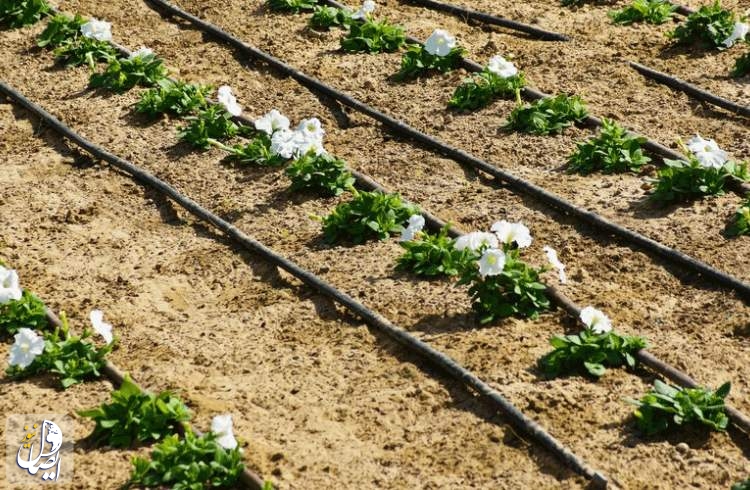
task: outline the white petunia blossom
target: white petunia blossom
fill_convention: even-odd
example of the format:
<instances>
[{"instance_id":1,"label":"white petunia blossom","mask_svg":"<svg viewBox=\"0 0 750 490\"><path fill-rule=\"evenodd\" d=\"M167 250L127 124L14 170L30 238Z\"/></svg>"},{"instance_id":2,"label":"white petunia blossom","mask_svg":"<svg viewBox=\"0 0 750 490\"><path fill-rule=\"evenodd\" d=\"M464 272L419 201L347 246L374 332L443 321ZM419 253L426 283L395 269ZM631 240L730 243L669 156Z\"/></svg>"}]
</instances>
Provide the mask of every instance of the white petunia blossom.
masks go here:
<instances>
[{"instance_id":1,"label":"white petunia blossom","mask_svg":"<svg viewBox=\"0 0 750 490\"><path fill-rule=\"evenodd\" d=\"M234 116L239 116L242 112L242 108L237 102L236 98L233 93L231 87L224 85L219 88L217 94L217 98L219 103L224 106L229 113Z\"/></svg>"},{"instance_id":2,"label":"white petunia blossom","mask_svg":"<svg viewBox=\"0 0 750 490\"><path fill-rule=\"evenodd\" d=\"M491 58L486 68L491 72L503 78L507 78L512 77L518 74L518 70L513 63L507 60L503 56L497 55Z\"/></svg>"},{"instance_id":3,"label":"white petunia blossom","mask_svg":"<svg viewBox=\"0 0 750 490\"><path fill-rule=\"evenodd\" d=\"M402 232L400 239L400 241L409 241L413 240L417 233L421 232L425 224L425 220L423 216L419 214L415 214L410 217L408 221L408 225Z\"/></svg>"},{"instance_id":4,"label":"white petunia blossom","mask_svg":"<svg viewBox=\"0 0 750 490\"><path fill-rule=\"evenodd\" d=\"M102 336L107 344L110 344L113 340L113 336L112 332L113 328L112 325L103 321L104 313L100 310L92 310L90 313L90 319L92 326L97 333Z\"/></svg>"},{"instance_id":5,"label":"white petunia blossom","mask_svg":"<svg viewBox=\"0 0 750 490\"><path fill-rule=\"evenodd\" d=\"M491 248L484 251L482 257L478 260L479 268L479 272L482 278L489 276L495 276L502 273L506 262L506 257L503 251L495 248Z\"/></svg>"},{"instance_id":6,"label":"white petunia blossom","mask_svg":"<svg viewBox=\"0 0 750 490\"><path fill-rule=\"evenodd\" d=\"M155 53L150 48L144 47L142 47L137 50L132 52L128 58L132 60L136 58L141 58L153 55Z\"/></svg>"},{"instance_id":7,"label":"white petunia blossom","mask_svg":"<svg viewBox=\"0 0 750 490\"><path fill-rule=\"evenodd\" d=\"M310 119L305 119L300 122L297 128L297 131L303 134L305 137L313 139L322 140L325 133L322 124L318 118L308 118Z\"/></svg>"},{"instance_id":8,"label":"white petunia blossom","mask_svg":"<svg viewBox=\"0 0 750 490\"><path fill-rule=\"evenodd\" d=\"M728 48L732 47L737 41L741 41L745 39L747 35L750 31L750 27L747 23L739 22L735 22L733 31L728 38L723 41L723 45Z\"/></svg>"},{"instance_id":9,"label":"white petunia blossom","mask_svg":"<svg viewBox=\"0 0 750 490\"><path fill-rule=\"evenodd\" d=\"M19 276L15 270L10 269L0 266L0 305L5 304L11 301L17 301L22 298L23 292L20 286Z\"/></svg>"},{"instance_id":10,"label":"white petunia blossom","mask_svg":"<svg viewBox=\"0 0 750 490\"><path fill-rule=\"evenodd\" d=\"M294 132L293 142L295 146L294 153L294 157L299 157L313 151L314 155L320 155L325 153L322 141L322 137L316 137L307 133L298 130Z\"/></svg>"},{"instance_id":11,"label":"white petunia blossom","mask_svg":"<svg viewBox=\"0 0 750 490\"><path fill-rule=\"evenodd\" d=\"M508 245L511 245L514 241L519 248L525 248L531 245L532 239L529 229L520 222L512 223L502 220L493 224L490 230L496 234L501 243Z\"/></svg>"},{"instance_id":12,"label":"white petunia blossom","mask_svg":"<svg viewBox=\"0 0 750 490\"><path fill-rule=\"evenodd\" d=\"M21 328L18 333L14 336L15 342L10 350L10 357L9 362L10 366L17 366L24 369L33 363L34 359L43 352L45 344L45 340L29 328Z\"/></svg>"},{"instance_id":13,"label":"white petunia blossom","mask_svg":"<svg viewBox=\"0 0 750 490\"><path fill-rule=\"evenodd\" d=\"M274 132L271 138L271 143L270 150L272 154L281 156L286 159L292 158L295 153L297 147L295 141L296 132L291 130L283 129Z\"/></svg>"},{"instance_id":14,"label":"white petunia blossom","mask_svg":"<svg viewBox=\"0 0 750 490\"><path fill-rule=\"evenodd\" d=\"M369 17L376 8L376 3L372 0L365 0L359 10L352 15L352 19L359 20L364 20Z\"/></svg>"},{"instance_id":15,"label":"white petunia blossom","mask_svg":"<svg viewBox=\"0 0 750 490\"><path fill-rule=\"evenodd\" d=\"M443 57L449 54L452 49L456 46L456 39L446 31L441 29L435 29L425 43L424 48L429 54Z\"/></svg>"},{"instance_id":16,"label":"white petunia blossom","mask_svg":"<svg viewBox=\"0 0 750 490\"><path fill-rule=\"evenodd\" d=\"M471 232L457 238L454 243L454 248L460 251L467 249L472 251L476 251L484 245L488 246L490 248L497 248L499 245L498 240L496 235L492 233L482 232Z\"/></svg>"},{"instance_id":17,"label":"white petunia blossom","mask_svg":"<svg viewBox=\"0 0 750 490\"><path fill-rule=\"evenodd\" d=\"M712 139L703 139L700 135L696 135L695 137L688 141L687 145L688 149L692 152L702 166L708 168L720 168L728 161L728 154L718 146L718 144Z\"/></svg>"},{"instance_id":18,"label":"white petunia blossom","mask_svg":"<svg viewBox=\"0 0 750 490\"><path fill-rule=\"evenodd\" d=\"M231 415L228 414L224 415L218 415L213 418L211 424L211 432L217 436L217 443L226 449L232 449L236 448L238 444L233 433L233 424Z\"/></svg>"},{"instance_id":19,"label":"white petunia blossom","mask_svg":"<svg viewBox=\"0 0 750 490\"><path fill-rule=\"evenodd\" d=\"M100 41L112 41L111 23L93 18L91 20L82 25L80 29L83 36Z\"/></svg>"},{"instance_id":20,"label":"white petunia blossom","mask_svg":"<svg viewBox=\"0 0 750 490\"><path fill-rule=\"evenodd\" d=\"M611 321L608 316L601 311L591 306L588 306L581 310L580 317L581 321L592 331L597 334L609 333L612 329Z\"/></svg>"},{"instance_id":21,"label":"white petunia blossom","mask_svg":"<svg viewBox=\"0 0 750 490\"><path fill-rule=\"evenodd\" d=\"M567 278L565 270L565 265L559 260L557 252L552 248L548 246L544 246L543 250L545 253L548 260L552 267L558 271L559 280L561 284L567 284Z\"/></svg>"},{"instance_id":22,"label":"white petunia blossom","mask_svg":"<svg viewBox=\"0 0 750 490\"><path fill-rule=\"evenodd\" d=\"M290 123L288 118L275 109L272 110L260 118L254 121L254 125L257 130L267 133L269 136L279 130L288 130L290 127Z\"/></svg>"}]
</instances>

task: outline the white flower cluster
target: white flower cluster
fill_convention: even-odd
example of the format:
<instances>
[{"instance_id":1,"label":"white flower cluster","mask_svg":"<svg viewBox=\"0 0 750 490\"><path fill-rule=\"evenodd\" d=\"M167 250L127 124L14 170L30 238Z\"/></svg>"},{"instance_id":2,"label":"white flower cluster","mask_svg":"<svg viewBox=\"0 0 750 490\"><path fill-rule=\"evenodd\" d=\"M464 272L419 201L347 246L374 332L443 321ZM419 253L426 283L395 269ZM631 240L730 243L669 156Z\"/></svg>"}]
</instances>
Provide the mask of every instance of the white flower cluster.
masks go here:
<instances>
[{"instance_id":1,"label":"white flower cluster","mask_svg":"<svg viewBox=\"0 0 750 490\"><path fill-rule=\"evenodd\" d=\"M425 41L424 46L425 51L434 56L442 57L447 56L456 45L456 38L443 29L435 29L428 39Z\"/></svg>"},{"instance_id":2,"label":"white flower cluster","mask_svg":"<svg viewBox=\"0 0 750 490\"><path fill-rule=\"evenodd\" d=\"M611 319L601 311L591 306L587 306L580 311L580 319L589 330L596 334L601 334L610 332L612 329Z\"/></svg>"},{"instance_id":3,"label":"white flower cluster","mask_svg":"<svg viewBox=\"0 0 750 490\"><path fill-rule=\"evenodd\" d=\"M324 154L323 139L325 132L320 121L316 118L303 119L294 130L290 129L290 120L277 110L274 109L254 122L255 128L259 131L263 131L271 137L271 153L282 157L286 159L297 158L312 151L317 155Z\"/></svg>"},{"instance_id":4,"label":"white flower cluster","mask_svg":"<svg viewBox=\"0 0 750 490\"><path fill-rule=\"evenodd\" d=\"M750 27L747 23L741 22L735 22L733 31L727 39L723 41L724 46L728 48L732 47L736 42L744 40L750 31Z\"/></svg>"},{"instance_id":5,"label":"white flower cluster","mask_svg":"<svg viewBox=\"0 0 750 490\"><path fill-rule=\"evenodd\" d=\"M728 154L718 146L718 144L712 139L705 139L697 135L688 141L687 146L701 165L706 168L713 168L718 169L723 167L728 160Z\"/></svg>"},{"instance_id":6,"label":"white flower cluster","mask_svg":"<svg viewBox=\"0 0 750 490\"><path fill-rule=\"evenodd\" d=\"M518 70L513 63L507 60L503 57L499 55L495 55L489 61L487 67L488 71L497 75L502 78L509 78L518 74Z\"/></svg>"},{"instance_id":7,"label":"white flower cluster","mask_svg":"<svg viewBox=\"0 0 750 490\"><path fill-rule=\"evenodd\" d=\"M372 13L376 8L376 3L372 0L364 0L359 10L352 15L352 19L359 20L366 20Z\"/></svg>"},{"instance_id":8,"label":"white flower cluster","mask_svg":"<svg viewBox=\"0 0 750 490\"><path fill-rule=\"evenodd\" d=\"M410 241L414 239L417 233L421 232L425 225L425 220L423 216L419 214L415 214L410 217L408 221L408 225L402 232L400 239L403 243L405 241Z\"/></svg>"},{"instance_id":9,"label":"white flower cluster","mask_svg":"<svg viewBox=\"0 0 750 490\"><path fill-rule=\"evenodd\" d=\"M100 41L104 41L108 42L112 40L111 23L93 18L82 25L80 29L83 36Z\"/></svg>"}]
</instances>

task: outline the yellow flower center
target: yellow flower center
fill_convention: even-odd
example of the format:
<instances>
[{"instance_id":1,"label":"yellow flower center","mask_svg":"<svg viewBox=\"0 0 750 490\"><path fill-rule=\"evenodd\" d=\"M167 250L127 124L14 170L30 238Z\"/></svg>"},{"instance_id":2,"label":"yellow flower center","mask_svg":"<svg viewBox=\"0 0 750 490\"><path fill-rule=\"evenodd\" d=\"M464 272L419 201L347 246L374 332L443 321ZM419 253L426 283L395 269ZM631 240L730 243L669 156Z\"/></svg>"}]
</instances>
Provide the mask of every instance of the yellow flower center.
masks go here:
<instances>
[{"instance_id":1,"label":"yellow flower center","mask_svg":"<svg viewBox=\"0 0 750 490\"><path fill-rule=\"evenodd\" d=\"M750 207L744 207L740 210L742 217L743 215L744 219L750 221Z\"/></svg>"},{"instance_id":2,"label":"yellow flower center","mask_svg":"<svg viewBox=\"0 0 750 490\"><path fill-rule=\"evenodd\" d=\"M29 352L30 348L30 345L27 341L26 343L22 343L20 346L20 349L25 353Z\"/></svg>"}]
</instances>

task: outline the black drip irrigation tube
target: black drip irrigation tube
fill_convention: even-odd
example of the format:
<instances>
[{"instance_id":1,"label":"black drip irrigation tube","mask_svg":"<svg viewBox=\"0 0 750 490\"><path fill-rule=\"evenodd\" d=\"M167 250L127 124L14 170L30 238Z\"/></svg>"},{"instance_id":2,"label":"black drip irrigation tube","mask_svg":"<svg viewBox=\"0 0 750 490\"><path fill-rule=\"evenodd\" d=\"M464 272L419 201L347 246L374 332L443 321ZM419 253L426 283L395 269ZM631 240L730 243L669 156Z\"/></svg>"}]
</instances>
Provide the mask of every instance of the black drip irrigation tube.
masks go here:
<instances>
[{"instance_id":1,"label":"black drip irrigation tube","mask_svg":"<svg viewBox=\"0 0 750 490\"><path fill-rule=\"evenodd\" d=\"M243 471L240 475L239 480L245 487L251 490L262 490L264 486L264 481L258 475L251 471L247 467L243 467ZM113 385L116 389L120 387L124 381L125 377L125 373L115 366L111 361L107 361L101 372ZM61 327L62 323L58 316L47 308L46 313L47 321L55 327ZM131 380L141 392L146 393L148 392L135 381ZM202 432L191 426L192 431L199 437L202 435ZM182 429L178 427L178 432Z\"/></svg>"},{"instance_id":2,"label":"black drip irrigation tube","mask_svg":"<svg viewBox=\"0 0 750 490\"><path fill-rule=\"evenodd\" d=\"M514 428L524 433L553 454L569 468L590 480L596 488L606 488L608 479L593 469L534 421L521 412L508 400L482 380L448 356L391 323L385 318L305 269L245 234L233 225L209 211L162 180L84 138L39 106L0 80L0 91L36 116L52 129L98 159L105 161L124 172L143 185L153 188L202 221L206 222L249 251L291 274L310 287L341 305L376 330L396 341L413 354L425 360L470 390L482 396L504 415Z\"/></svg>"},{"instance_id":3,"label":"black drip irrigation tube","mask_svg":"<svg viewBox=\"0 0 750 490\"><path fill-rule=\"evenodd\" d=\"M168 14L182 18L200 30L257 59L261 60L285 75L297 80L301 85L331 98L366 115L379 122L393 131L457 162L465 164L499 179L516 191L527 194L548 206L558 210L580 221L635 245L646 251L703 276L726 288L736 291L746 301L750 301L750 285L733 276L673 248L666 246L655 240L621 226L602 217L593 212L578 206L536 185L499 168L464 151L449 145L402 122L364 103L305 74L267 53L246 43L217 27L163 0L145 0L150 4Z\"/></svg>"}]
</instances>

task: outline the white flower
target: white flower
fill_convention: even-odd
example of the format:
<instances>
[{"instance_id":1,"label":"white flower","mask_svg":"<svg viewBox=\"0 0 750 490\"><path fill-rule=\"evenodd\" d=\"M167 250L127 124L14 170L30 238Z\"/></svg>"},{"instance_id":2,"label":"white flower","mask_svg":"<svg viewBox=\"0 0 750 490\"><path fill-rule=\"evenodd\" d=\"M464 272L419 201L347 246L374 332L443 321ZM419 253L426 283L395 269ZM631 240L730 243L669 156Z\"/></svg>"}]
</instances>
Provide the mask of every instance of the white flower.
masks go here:
<instances>
[{"instance_id":1,"label":"white flower","mask_svg":"<svg viewBox=\"0 0 750 490\"><path fill-rule=\"evenodd\" d=\"M132 60L136 58L141 58L153 55L155 53L150 48L144 47L142 47L137 50L132 52L128 58Z\"/></svg>"},{"instance_id":2,"label":"white flower","mask_svg":"<svg viewBox=\"0 0 750 490\"><path fill-rule=\"evenodd\" d=\"M299 130L294 132L293 142L295 146L293 153L295 157L299 157L313 151L314 155L320 155L326 152L325 151L322 141L322 137L319 138L308 133Z\"/></svg>"},{"instance_id":3,"label":"white flower","mask_svg":"<svg viewBox=\"0 0 750 490\"><path fill-rule=\"evenodd\" d=\"M224 415L220 415L213 417L211 425L211 432L216 435L218 444L227 449L232 449L236 448L238 444L233 433L233 424L231 415L228 414Z\"/></svg>"},{"instance_id":4,"label":"white flower","mask_svg":"<svg viewBox=\"0 0 750 490\"><path fill-rule=\"evenodd\" d=\"M101 41L112 41L111 23L93 18L91 20L82 25L80 29L82 34L86 37Z\"/></svg>"},{"instance_id":5,"label":"white flower","mask_svg":"<svg viewBox=\"0 0 750 490\"><path fill-rule=\"evenodd\" d=\"M103 337L107 344L110 344L113 340L112 325L103 321L104 313L100 310L92 310L90 313L90 320L93 327L96 332Z\"/></svg>"},{"instance_id":6,"label":"white flower","mask_svg":"<svg viewBox=\"0 0 750 490\"><path fill-rule=\"evenodd\" d=\"M612 329L611 321L608 316L601 311L591 306L588 306L581 310L580 317L581 321L592 331L597 334L609 333Z\"/></svg>"},{"instance_id":7,"label":"white flower","mask_svg":"<svg viewBox=\"0 0 750 490\"><path fill-rule=\"evenodd\" d=\"M322 127L322 124L318 118L308 118L310 119L305 119L300 122L296 130L301 133L306 137L313 139L322 140L325 133Z\"/></svg>"},{"instance_id":8,"label":"white flower","mask_svg":"<svg viewBox=\"0 0 750 490\"><path fill-rule=\"evenodd\" d=\"M696 135L695 137L688 141L687 145L689 150L692 152L702 166L708 168L720 168L728 161L728 156L726 152L720 148L714 140L710 139L703 139L700 135Z\"/></svg>"},{"instance_id":9,"label":"white flower","mask_svg":"<svg viewBox=\"0 0 750 490\"><path fill-rule=\"evenodd\" d=\"M744 40L750 30L750 26L746 23L740 22L736 22L732 33L727 39L723 41L724 46L728 48L732 47L737 41Z\"/></svg>"},{"instance_id":10,"label":"white flower","mask_svg":"<svg viewBox=\"0 0 750 490\"><path fill-rule=\"evenodd\" d=\"M402 232L400 239L400 241L409 241L413 240L417 233L423 230L425 224L425 220L423 216L419 214L415 214L410 217L408 221L408 225Z\"/></svg>"},{"instance_id":11,"label":"white flower","mask_svg":"<svg viewBox=\"0 0 750 490\"><path fill-rule=\"evenodd\" d=\"M491 231L495 232L501 243L508 245L511 245L514 241L519 248L525 248L531 245L532 239L529 229L521 223L512 223L502 220L492 224Z\"/></svg>"},{"instance_id":12,"label":"white flower","mask_svg":"<svg viewBox=\"0 0 750 490\"><path fill-rule=\"evenodd\" d=\"M17 366L23 369L31 365L35 358L43 352L45 344L44 339L38 335L32 330L28 328L21 328L18 333L14 336L15 342L10 350L10 357L9 362L10 366Z\"/></svg>"},{"instance_id":13,"label":"white flower","mask_svg":"<svg viewBox=\"0 0 750 490\"><path fill-rule=\"evenodd\" d=\"M296 145L294 140L296 135L296 131L281 129L272 134L270 150L272 154L281 156L286 159L290 159L294 154L296 149Z\"/></svg>"},{"instance_id":14,"label":"white flower","mask_svg":"<svg viewBox=\"0 0 750 490\"><path fill-rule=\"evenodd\" d=\"M559 260L557 252L552 248L548 246L544 246L543 250L545 253L550 264L558 271L559 279L561 284L567 284L567 279L565 271L565 265Z\"/></svg>"},{"instance_id":15,"label":"white flower","mask_svg":"<svg viewBox=\"0 0 750 490\"><path fill-rule=\"evenodd\" d=\"M501 274L504 268L506 261L506 257L502 250L491 248L484 251L482 256L478 262L479 266L479 271L482 278L489 276L495 276Z\"/></svg>"},{"instance_id":16,"label":"white flower","mask_svg":"<svg viewBox=\"0 0 750 490\"><path fill-rule=\"evenodd\" d=\"M10 269L0 266L0 304L5 304L11 301L17 301L22 298L23 292L20 286L19 276L15 270Z\"/></svg>"},{"instance_id":17,"label":"white flower","mask_svg":"<svg viewBox=\"0 0 750 490\"><path fill-rule=\"evenodd\" d=\"M456 41L455 37L450 35L447 31L440 29L435 29L425 43L424 48L429 54L442 57L448 55L452 49L456 46Z\"/></svg>"},{"instance_id":18,"label":"white flower","mask_svg":"<svg viewBox=\"0 0 750 490\"><path fill-rule=\"evenodd\" d=\"M234 116L239 116L242 112L242 107L238 104L235 96L233 95L231 87L224 85L219 88L217 98L219 103L224 106L229 113Z\"/></svg>"},{"instance_id":19,"label":"white flower","mask_svg":"<svg viewBox=\"0 0 750 490\"><path fill-rule=\"evenodd\" d=\"M454 243L454 248L460 251L467 249L473 251L477 251L481 246L485 245L491 248L497 248L499 244L496 234L484 232L471 232L457 238Z\"/></svg>"},{"instance_id":20,"label":"white flower","mask_svg":"<svg viewBox=\"0 0 750 490\"><path fill-rule=\"evenodd\" d=\"M372 0L365 0L360 8L357 12L352 15L352 19L363 20L367 18L374 11L376 7L376 3Z\"/></svg>"},{"instance_id":21,"label":"white flower","mask_svg":"<svg viewBox=\"0 0 750 490\"><path fill-rule=\"evenodd\" d=\"M289 119L282 114L278 110L274 109L269 112L254 122L255 127L257 130L265 132L270 135L279 130L288 130L290 127Z\"/></svg>"},{"instance_id":22,"label":"white flower","mask_svg":"<svg viewBox=\"0 0 750 490\"><path fill-rule=\"evenodd\" d=\"M489 71L503 78L508 78L514 76L518 74L518 70L512 62L508 61L503 57L498 54L490 59L487 67Z\"/></svg>"}]
</instances>

